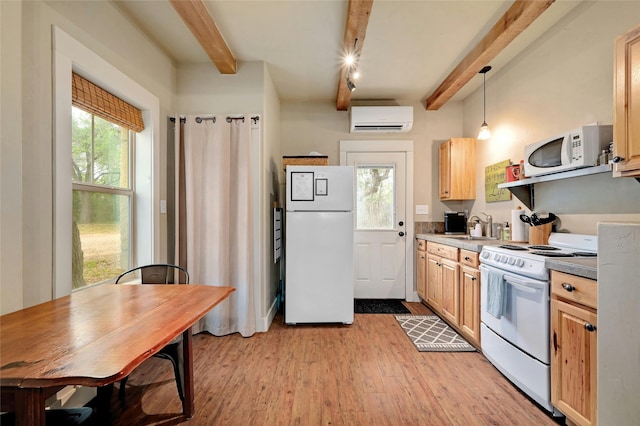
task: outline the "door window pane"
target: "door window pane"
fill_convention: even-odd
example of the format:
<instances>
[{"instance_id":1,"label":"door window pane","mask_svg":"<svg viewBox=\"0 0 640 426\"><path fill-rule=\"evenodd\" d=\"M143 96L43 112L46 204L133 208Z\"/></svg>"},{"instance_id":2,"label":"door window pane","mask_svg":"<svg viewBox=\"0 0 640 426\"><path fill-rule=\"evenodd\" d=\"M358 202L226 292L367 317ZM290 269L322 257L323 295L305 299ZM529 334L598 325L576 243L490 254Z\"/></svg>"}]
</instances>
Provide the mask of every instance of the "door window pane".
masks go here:
<instances>
[{"instance_id":1,"label":"door window pane","mask_svg":"<svg viewBox=\"0 0 640 426\"><path fill-rule=\"evenodd\" d=\"M395 170L393 165L377 165L373 166L361 165L357 165L356 212L356 229L365 230L391 230L395 229L394 223L395 201Z\"/></svg>"},{"instance_id":2,"label":"door window pane","mask_svg":"<svg viewBox=\"0 0 640 426\"><path fill-rule=\"evenodd\" d=\"M102 282L115 277L129 268L130 248L130 196L87 191L73 190L73 289Z\"/></svg>"}]
</instances>

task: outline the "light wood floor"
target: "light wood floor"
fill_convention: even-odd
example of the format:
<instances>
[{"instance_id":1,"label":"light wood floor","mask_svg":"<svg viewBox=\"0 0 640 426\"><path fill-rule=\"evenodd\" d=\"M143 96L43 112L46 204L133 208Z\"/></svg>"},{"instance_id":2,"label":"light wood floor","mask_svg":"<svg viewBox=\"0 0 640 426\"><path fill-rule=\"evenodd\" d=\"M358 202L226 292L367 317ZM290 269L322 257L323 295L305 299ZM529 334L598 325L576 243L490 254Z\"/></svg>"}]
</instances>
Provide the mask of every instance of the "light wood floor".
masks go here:
<instances>
[{"instance_id":1,"label":"light wood floor","mask_svg":"<svg viewBox=\"0 0 640 426\"><path fill-rule=\"evenodd\" d=\"M111 405L114 424L133 425L389 425L556 425L555 421L517 390L479 353L420 353L413 346L392 315L357 315L352 326L284 325L282 315L277 315L268 332L244 338L237 334L223 337L201 334L194 336L196 414L190 421L181 416L181 407L169 361L154 358L148 360L129 377L125 402L118 401L116 385ZM427 307L418 303L407 303L413 314L431 314Z\"/></svg>"}]
</instances>

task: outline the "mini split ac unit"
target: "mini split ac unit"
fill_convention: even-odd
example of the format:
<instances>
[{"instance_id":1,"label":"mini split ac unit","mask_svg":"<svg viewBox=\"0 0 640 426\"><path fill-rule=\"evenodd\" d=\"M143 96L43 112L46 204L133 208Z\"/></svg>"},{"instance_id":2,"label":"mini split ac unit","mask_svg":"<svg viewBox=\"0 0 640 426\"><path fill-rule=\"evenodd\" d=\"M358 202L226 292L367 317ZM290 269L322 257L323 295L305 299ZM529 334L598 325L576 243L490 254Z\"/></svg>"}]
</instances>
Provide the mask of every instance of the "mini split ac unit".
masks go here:
<instances>
[{"instance_id":1,"label":"mini split ac unit","mask_svg":"<svg viewBox=\"0 0 640 426\"><path fill-rule=\"evenodd\" d=\"M392 133L407 132L411 130L413 122L413 106L352 106L350 109L350 133L360 132L379 133Z\"/></svg>"}]
</instances>

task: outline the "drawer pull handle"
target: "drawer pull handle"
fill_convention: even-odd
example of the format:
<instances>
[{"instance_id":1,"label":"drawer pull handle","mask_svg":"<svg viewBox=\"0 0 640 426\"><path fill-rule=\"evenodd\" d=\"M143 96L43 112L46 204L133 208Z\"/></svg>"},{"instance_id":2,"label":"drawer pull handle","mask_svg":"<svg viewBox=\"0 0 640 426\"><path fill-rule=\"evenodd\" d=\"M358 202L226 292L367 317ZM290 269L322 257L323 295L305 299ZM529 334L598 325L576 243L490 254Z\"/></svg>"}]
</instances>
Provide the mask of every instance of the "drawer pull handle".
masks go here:
<instances>
[{"instance_id":1,"label":"drawer pull handle","mask_svg":"<svg viewBox=\"0 0 640 426\"><path fill-rule=\"evenodd\" d=\"M469 256L465 256L464 259L466 261L470 261L471 260Z\"/></svg>"},{"instance_id":2,"label":"drawer pull handle","mask_svg":"<svg viewBox=\"0 0 640 426\"><path fill-rule=\"evenodd\" d=\"M612 159L613 163L618 163L624 160L624 158L619 156L616 156Z\"/></svg>"},{"instance_id":3,"label":"drawer pull handle","mask_svg":"<svg viewBox=\"0 0 640 426\"><path fill-rule=\"evenodd\" d=\"M585 329L589 332L593 332L597 329L596 328L593 324L589 323L586 323L585 325Z\"/></svg>"},{"instance_id":4,"label":"drawer pull handle","mask_svg":"<svg viewBox=\"0 0 640 426\"><path fill-rule=\"evenodd\" d=\"M566 283L562 283L562 287L567 291L569 292L573 292L575 289L575 287L570 284Z\"/></svg>"}]
</instances>

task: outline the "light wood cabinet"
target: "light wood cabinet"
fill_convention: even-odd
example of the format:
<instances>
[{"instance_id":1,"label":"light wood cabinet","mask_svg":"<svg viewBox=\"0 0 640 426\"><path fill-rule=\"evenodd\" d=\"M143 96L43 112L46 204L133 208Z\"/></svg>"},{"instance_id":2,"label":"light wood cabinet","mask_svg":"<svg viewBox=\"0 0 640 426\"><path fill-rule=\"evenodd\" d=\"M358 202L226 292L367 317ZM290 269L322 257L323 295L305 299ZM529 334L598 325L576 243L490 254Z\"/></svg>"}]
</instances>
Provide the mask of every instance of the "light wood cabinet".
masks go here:
<instances>
[{"instance_id":1,"label":"light wood cabinet","mask_svg":"<svg viewBox=\"0 0 640 426\"><path fill-rule=\"evenodd\" d=\"M466 250L434 242L426 242L426 272L425 277L426 295L423 299L429 307L473 345L480 348L480 288L479 253ZM419 274L417 286L419 295L421 283ZM420 256L421 252L418 248L418 268L420 268Z\"/></svg>"},{"instance_id":2,"label":"light wood cabinet","mask_svg":"<svg viewBox=\"0 0 640 426\"><path fill-rule=\"evenodd\" d=\"M640 25L616 39L615 46L614 89L614 158L619 157L620 161L614 164L614 177L640 177Z\"/></svg>"},{"instance_id":3,"label":"light wood cabinet","mask_svg":"<svg viewBox=\"0 0 640 426\"><path fill-rule=\"evenodd\" d=\"M426 270L427 266L426 253L426 241L422 240L418 240L417 244L416 255L416 282L417 292L419 296L422 300L426 300L427 296L426 289Z\"/></svg>"},{"instance_id":4,"label":"light wood cabinet","mask_svg":"<svg viewBox=\"0 0 640 426\"><path fill-rule=\"evenodd\" d=\"M441 259L440 273L441 275L442 288L441 313L450 323L457 326L458 325L459 307L459 264L455 261L447 259Z\"/></svg>"},{"instance_id":5,"label":"light wood cabinet","mask_svg":"<svg viewBox=\"0 0 640 426\"><path fill-rule=\"evenodd\" d=\"M436 243L427 242L427 303L453 325L457 325L459 294L458 284L459 280L458 273L459 269L457 248Z\"/></svg>"},{"instance_id":6,"label":"light wood cabinet","mask_svg":"<svg viewBox=\"0 0 640 426\"><path fill-rule=\"evenodd\" d=\"M467 338L474 344L479 345L480 341L480 270L465 265L461 265L460 274L460 303L459 326Z\"/></svg>"},{"instance_id":7,"label":"light wood cabinet","mask_svg":"<svg viewBox=\"0 0 640 426\"><path fill-rule=\"evenodd\" d=\"M596 425L597 415L597 281L575 276L552 270L551 331L551 403L571 421L581 426Z\"/></svg>"},{"instance_id":8,"label":"light wood cabinet","mask_svg":"<svg viewBox=\"0 0 640 426\"><path fill-rule=\"evenodd\" d=\"M454 138L442 143L439 147L439 198L442 200L464 200L475 199L476 195L476 139L472 138Z\"/></svg>"}]
</instances>

